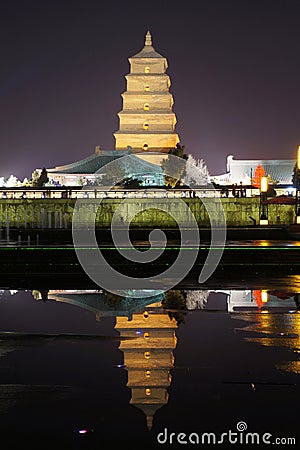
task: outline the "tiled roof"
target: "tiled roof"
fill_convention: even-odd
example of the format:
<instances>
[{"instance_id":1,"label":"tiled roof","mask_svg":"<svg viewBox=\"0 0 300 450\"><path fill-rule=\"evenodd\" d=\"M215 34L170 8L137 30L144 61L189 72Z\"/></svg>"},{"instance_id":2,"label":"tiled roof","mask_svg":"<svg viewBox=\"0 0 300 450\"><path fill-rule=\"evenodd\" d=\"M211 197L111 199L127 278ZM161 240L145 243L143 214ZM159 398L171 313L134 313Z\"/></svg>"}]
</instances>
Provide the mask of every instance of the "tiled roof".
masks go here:
<instances>
[{"instance_id":1,"label":"tiled roof","mask_svg":"<svg viewBox=\"0 0 300 450\"><path fill-rule=\"evenodd\" d=\"M108 150L95 153L88 157L70 164L47 169L48 174L76 174L80 175L85 174L92 174L97 172L105 165L126 155L131 159L129 163L127 159L124 163L127 169L130 168L130 172L138 174L141 173L161 173L162 171L161 167L157 165L143 160L132 154L128 154L128 151L116 150Z\"/></svg>"},{"instance_id":2,"label":"tiled roof","mask_svg":"<svg viewBox=\"0 0 300 450\"><path fill-rule=\"evenodd\" d=\"M292 160L236 160L230 155L227 160L227 169L233 182L238 182L246 176L254 176L256 167L260 164L264 169L267 176L270 175L273 180L278 183L284 184L288 184L292 183L293 172L295 165L295 160L291 159Z\"/></svg>"},{"instance_id":3,"label":"tiled roof","mask_svg":"<svg viewBox=\"0 0 300 450\"><path fill-rule=\"evenodd\" d=\"M151 46L145 46L141 51L130 58L165 58L160 54Z\"/></svg>"},{"instance_id":4,"label":"tiled roof","mask_svg":"<svg viewBox=\"0 0 300 450\"><path fill-rule=\"evenodd\" d=\"M63 173L70 174L83 174L94 173L98 171L102 167L112 161L128 153L120 151L117 153L114 151L108 151L104 153L95 153L88 157L63 166L59 166L52 168L47 169L47 173L55 173L59 174Z\"/></svg>"},{"instance_id":5,"label":"tiled roof","mask_svg":"<svg viewBox=\"0 0 300 450\"><path fill-rule=\"evenodd\" d=\"M162 301L164 295L159 294L148 297L140 298L125 297L118 305L114 304L110 305L103 292L93 293L81 293L55 292L49 294L49 298L58 301L72 304L91 311L95 313L99 312L104 316L127 316L137 311L143 310L145 306L158 301Z\"/></svg>"}]
</instances>

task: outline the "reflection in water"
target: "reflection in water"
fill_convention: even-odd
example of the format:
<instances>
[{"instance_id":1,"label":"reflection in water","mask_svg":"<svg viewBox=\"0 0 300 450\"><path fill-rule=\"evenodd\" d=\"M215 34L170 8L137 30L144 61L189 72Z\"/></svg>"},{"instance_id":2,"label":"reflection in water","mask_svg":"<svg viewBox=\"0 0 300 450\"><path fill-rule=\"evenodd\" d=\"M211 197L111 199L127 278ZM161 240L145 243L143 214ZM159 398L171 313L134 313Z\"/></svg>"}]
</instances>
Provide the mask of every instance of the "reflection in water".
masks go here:
<instances>
[{"instance_id":1,"label":"reflection in water","mask_svg":"<svg viewBox=\"0 0 300 450\"><path fill-rule=\"evenodd\" d=\"M163 293L153 290L148 292L149 296L139 298L135 296L131 296L130 291L126 297L117 295L101 290L57 290L43 291L33 290L32 295L37 300L53 300L74 305L86 309L95 314L97 320L107 316L126 316L130 317L133 312L155 301L161 300L165 309L177 311L187 310L187 311L211 309L209 301L214 294L224 294L226 299L226 308L228 312L235 312L243 310L256 311L263 311L267 310L276 311L282 310L284 312L300 310L299 301L300 295L293 293L269 290L265 289L261 290L192 290L173 290ZM216 309L220 309L217 304Z\"/></svg>"},{"instance_id":2,"label":"reflection in water","mask_svg":"<svg viewBox=\"0 0 300 450\"><path fill-rule=\"evenodd\" d=\"M276 363L276 369L298 375L300 371L298 358L300 351L299 333L300 329L299 294L277 291L269 289L261 290L173 290L163 293L155 291L148 291L149 297L138 298L130 293L125 297L98 290L74 290L31 291L34 299L42 303L59 305L66 304L83 309L93 314L99 324L105 319L114 318L113 328L119 336L118 349L122 356L121 370L126 374L126 385L130 391L129 403L143 413L148 430L152 430L153 420L159 410L165 409L168 405L176 367L176 352L178 348L178 338L181 342L188 333L179 333L189 326L189 316L196 320L208 313L216 313L221 312L230 318L240 320L246 325L238 328L234 325L230 332L232 337L236 330L247 347L254 344L275 348L287 349L292 356L287 353L286 360L282 363L282 356ZM0 332L0 357L22 347L52 343L54 338L48 335L31 338ZM195 365L202 374L210 366L203 358L195 362L193 350L200 354L199 347L208 351L203 353L209 360L213 367L219 368L216 356L209 355L209 349L214 347L209 341L201 342L192 339L184 344L190 348L190 359L187 364ZM220 330L211 330L208 334L212 339L216 336L215 345L220 345ZM189 380L187 375L179 389L186 390ZM217 320L223 315L215 314L215 322L221 326L223 322ZM101 359L101 355L93 354L92 359ZM201 384L197 374L197 386ZM198 338L202 339L201 330Z\"/></svg>"},{"instance_id":3,"label":"reflection in water","mask_svg":"<svg viewBox=\"0 0 300 450\"><path fill-rule=\"evenodd\" d=\"M271 347L286 347L291 351L294 358L299 358L300 350L300 313L276 314L272 314L266 311L264 314L255 314L256 317L244 315L238 316L242 319L251 323L245 328L243 328L243 333L254 333L254 337L244 337L247 342L257 343L264 346ZM300 361L298 359L278 364L275 366L279 369L300 374Z\"/></svg>"},{"instance_id":4,"label":"reflection in water","mask_svg":"<svg viewBox=\"0 0 300 450\"><path fill-rule=\"evenodd\" d=\"M127 385L131 390L131 398L130 403L134 405L143 411L147 419L147 427L151 429L155 412L168 402L168 394L167 389L170 385L171 381L171 376L170 371L174 365L174 358L173 351L176 347L177 340L175 335L175 331L178 325L175 318L170 318L162 306L161 302L148 305L143 311L133 314L131 319L123 317L117 317L115 328L119 333L122 338L129 338L120 340L120 349L124 355L124 367L127 371L128 380Z\"/></svg>"},{"instance_id":5,"label":"reflection in water","mask_svg":"<svg viewBox=\"0 0 300 450\"><path fill-rule=\"evenodd\" d=\"M151 430L154 413L168 402L168 391L171 381L171 370L174 365L174 352L177 340L175 333L178 326L185 323L185 315L198 310L204 311L222 310L220 298L225 299L226 311L249 324L242 330L245 342L258 343L263 346L286 347L295 354L299 355L299 328L300 314L297 312L299 308L299 294L268 290L221 290L216 291L204 290L172 290L162 294L149 291L149 297L138 298L129 296L122 297L102 291L49 291L47 298L79 306L93 312L98 320L102 317L112 316L116 317L115 328L122 338L119 348L124 354L124 368L127 372L127 386L131 391L131 403L144 412L147 420L147 426ZM277 365L278 369L300 374L299 361L293 360ZM42 294L34 290L33 294L36 299L42 299ZM249 332L255 335L249 338ZM219 300L213 302L214 297Z\"/></svg>"}]
</instances>

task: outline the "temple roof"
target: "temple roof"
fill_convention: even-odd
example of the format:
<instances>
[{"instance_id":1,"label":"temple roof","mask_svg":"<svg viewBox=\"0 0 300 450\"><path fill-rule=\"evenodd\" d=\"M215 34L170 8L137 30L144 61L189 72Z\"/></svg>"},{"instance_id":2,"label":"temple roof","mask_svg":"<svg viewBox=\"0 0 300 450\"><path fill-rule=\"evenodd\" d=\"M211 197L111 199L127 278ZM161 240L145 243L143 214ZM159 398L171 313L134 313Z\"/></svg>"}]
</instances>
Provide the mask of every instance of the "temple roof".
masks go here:
<instances>
[{"instance_id":1,"label":"temple roof","mask_svg":"<svg viewBox=\"0 0 300 450\"><path fill-rule=\"evenodd\" d=\"M51 174L53 173L60 174L64 173L73 174L84 174L95 173L105 165L113 161L114 160L126 155L128 151L122 151L109 150L99 153L95 153L83 159L73 162L69 164L52 168L47 169L47 172Z\"/></svg>"},{"instance_id":2,"label":"temple roof","mask_svg":"<svg viewBox=\"0 0 300 450\"><path fill-rule=\"evenodd\" d=\"M152 39L149 29L148 31L145 38L145 44L142 50L130 58L128 59L135 58L164 58L165 60L165 57L160 54L156 51L152 45Z\"/></svg>"},{"instance_id":3,"label":"temple roof","mask_svg":"<svg viewBox=\"0 0 300 450\"><path fill-rule=\"evenodd\" d=\"M103 150L94 153L90 156L66 165L47 169L48 174L76 174L80 175L94 174L107 164L122 157L127 156L130 158L130 172L138 174L157 173L162 173L161 167L156 164L146 161L128 152L128 150ZM128 169L128 158L125 162L126 169Z\"/></svg>"},{"instance_id":4,"label":"temple roof","mask_svg":"<svg viewBox=\"0 0 300 450\"><path fill-rule=\"evenodd\" d=\"M155 301L162 300L163 296L160 294L142 298L126 297L121 300L116 300L115 303L108 301L104 292L87 293L83 292L73 293L66 291L49 291L48 298L49 300L53 300L64 303L70 304L90 311L103 317L119 317L124 316L129 317L134 313L143 312L146 306L150 305Z\"/></svg>"}]
</instances>

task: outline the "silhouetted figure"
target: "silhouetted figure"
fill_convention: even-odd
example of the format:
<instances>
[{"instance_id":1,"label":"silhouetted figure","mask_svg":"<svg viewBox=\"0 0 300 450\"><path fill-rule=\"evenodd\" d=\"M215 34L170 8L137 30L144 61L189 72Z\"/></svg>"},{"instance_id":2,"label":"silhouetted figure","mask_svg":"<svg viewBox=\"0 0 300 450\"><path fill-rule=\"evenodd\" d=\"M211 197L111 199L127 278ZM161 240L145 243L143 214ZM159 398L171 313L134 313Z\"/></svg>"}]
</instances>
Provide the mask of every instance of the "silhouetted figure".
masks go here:
<instances>
[{"instance_id":1,"label":"silhouetted figure","mask_svg":"<svg viewBox=\"0 0 300 450\"><path fill-rule=\"evenodd\" d=\"M236 197L236 184L234 184L232 188L232 193L233 197Z\"/></svg>"}]
</instances>

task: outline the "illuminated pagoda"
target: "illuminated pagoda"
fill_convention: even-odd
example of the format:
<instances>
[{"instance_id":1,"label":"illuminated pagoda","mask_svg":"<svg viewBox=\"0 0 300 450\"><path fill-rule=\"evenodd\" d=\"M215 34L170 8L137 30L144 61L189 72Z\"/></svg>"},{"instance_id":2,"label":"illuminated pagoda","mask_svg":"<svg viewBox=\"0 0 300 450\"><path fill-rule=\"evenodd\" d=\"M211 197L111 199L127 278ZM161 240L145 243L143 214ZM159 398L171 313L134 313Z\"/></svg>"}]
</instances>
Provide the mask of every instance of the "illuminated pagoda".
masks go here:
<instances>
[{"instance_id":1,"label":"illuminated pagoda","mask_svg":"<svg viewBox=\"0 0 300 450\"><path fill-rule=\"evenodd\" d=\"M107 164L123 156L130 155L130 164L126 163L126 177L143 174L142 180L144 185L150 184L163 185L163 176L161 166L161 161L171 149L176 147L179 142L179 136L175 131L176 117L172 109L174 102L173 97L169 90L171 84L169 76L166 72L168 65L167 59L161 55L153 48L151 33L147 31L145 39L145 44L141 51L128 59L130 64L130 72L126 76L126 91L122 93L122 110L118 113L119 121L119 129L114 133L115 143L115 148L110 150L103 150L97 145L95 149L95 153L81 160L65 165L47 169L49 179L56 184L68 186L73 186L95 180L95 173ZM137 152L144 156L136 156Z\"/></svg>"},{"instance_id":2,"label":"illuminated pagoda","mask_svg":"<svg viewBox=\"0 0 300 450\"><path fill-rule=\"evenodd\" d=\"M176 117L172 109L174 102L173 97L169 90L171 84L169 75L166 72L168 65L167 59L158 53L156 51L152 45L152 38L149 30L146 35L145 44L141 51L129 59L130 67L130 73L126 75L127 89L122 95L123 101L123 109L118 113L119 119L119 130L114 133L115 141L115 149L120 150L131 147L134 152L159 152L168 153L171 148L175 148L179 141L179 135L175 133Z\"/></svg>"}]
</instances>

